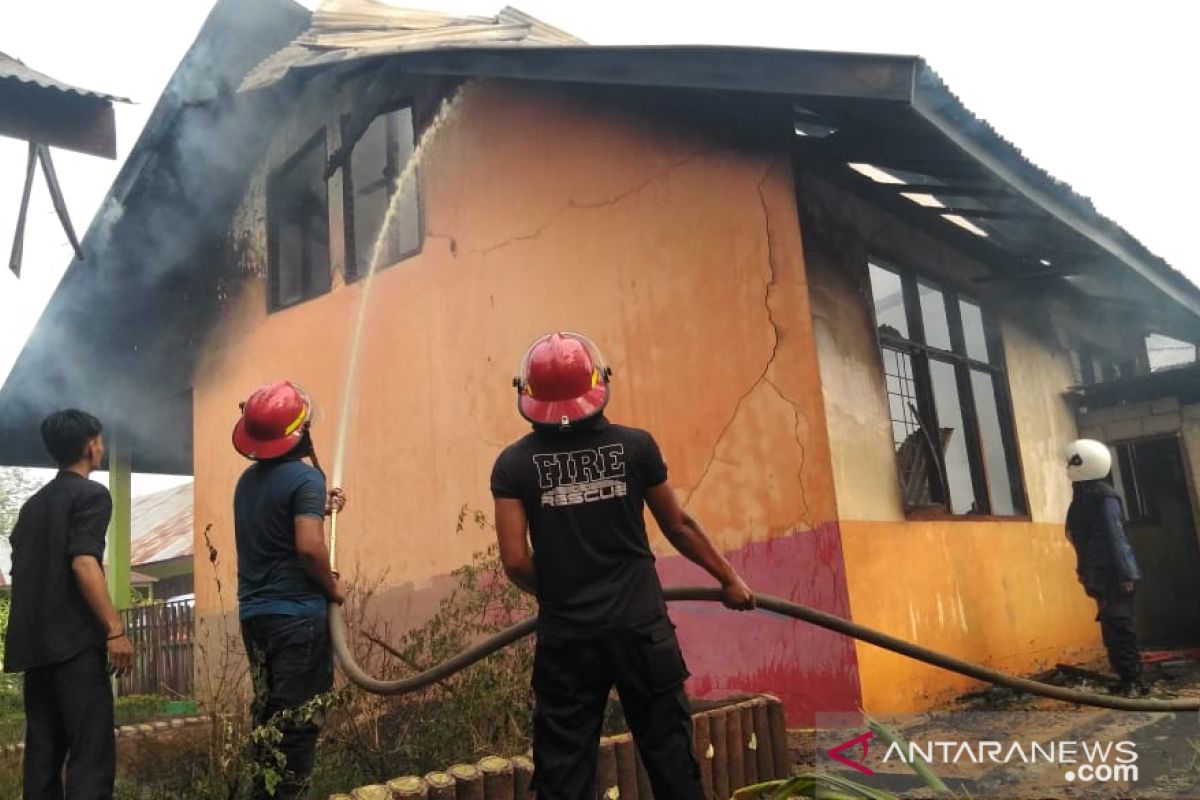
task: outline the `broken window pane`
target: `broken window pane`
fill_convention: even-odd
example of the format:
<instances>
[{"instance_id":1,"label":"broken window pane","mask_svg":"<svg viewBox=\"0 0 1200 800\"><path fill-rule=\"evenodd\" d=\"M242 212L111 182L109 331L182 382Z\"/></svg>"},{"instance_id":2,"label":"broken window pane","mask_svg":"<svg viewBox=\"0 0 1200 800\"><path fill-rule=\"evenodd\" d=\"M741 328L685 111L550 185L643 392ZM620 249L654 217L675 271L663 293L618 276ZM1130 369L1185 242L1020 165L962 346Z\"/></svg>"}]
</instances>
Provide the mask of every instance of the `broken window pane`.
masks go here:
<instances>
[{"instance_id":1,"label":"broken window pane","mask_svg":"<svg viewBox=\"0 0 1200 800\"><path fill-rule=\"evenodd\" d=\"M330 286L330 264L327 192L324 174L325 156L325 136L322 130L275 171L269 178L267 204L268 226L268 259L271 309L283 308L329 291Z\"/></svg>"},{"instance_id":2,"label":"broken window pane","mask_svg":"<svg viewBox=\"0 0 1200 800\"><path fill-rule=\"evenodd\" d=\"M930 376L940 435L950 500L950 513L963 514L978 510L974 490L961 404L954 365L933 358L929 360Z\"/></svg>"},{"instance_id":3,"label":"broken window pane","mask_svg":"<svg viewBox=\"0 0 1200 800\"><path fill-rule=\"evenodd\" d=\"M421 249L421 224L416 174L409 174L401 187L399 180L412 153L414 142L412 108L403 108L377 116L354 145L345 179L345 206L348 278L352 279L369 273L372 257L377 259L376 269L392 265ZM395 211L380 241L381 230L398 187L401 192Z\"/></svg>"},{"instance_id":4,"label":"broken window pane","mask_svg":"<svg viewBox=\"0 0 1200 800\"><path fill-rule=\"evenodd\" d=\"M869 267L876 322L880 336L896 338L909 338L909 331L905 311L901 276L872 264Z\"/></svg>"},{"instance_id":5,"label":"broken window pane","mask_svg":"<svg viewBox=\"0 0 1200 800\"><path fill-rule=\"evenodd\" d=\"M881 350L885 372L885 384L901 486L905 507L913 508L933 505L940 501L930 485L930 478L936 468L927 433L923 430L917 411L919 407L912 358L908 353L884 346Z\"/></svg>"},{"instance_id":6,"label":"broken window pane","mask_svg":"<svg viewBox=\"0 0 1200 800\"><path fill-rule=\"evenodd\" d=\"M960 299L960 309L966 353L968 357L984 362L989 362L989 356L986 336L981 308L973 303Z\"/></svg>"},{"instance_id":7,"label":"broken window pane","mask_svg":"<svg viewBox=\"0 0 1200 800\"><path fill-rule=\"evenodd\" d=\"M991 501L991 513L997 515L1014 515L1018 510L1015 505L1009 468L1009 444L1002 430L996 395L995 378L981 371L971 369L971 380L984 457L987 482Z\"/></svg>"},{"instance_id":8,"label":"broken window pane","mask_svg":"<svg viewBox=\"0 0 1200 800\"><path fill-rule=\"evenodd\" d=\"M943 293L918 281L919 294L926 344L947 351L951 350L951 342L950 331Z\"/></svg>"}]
</instances>

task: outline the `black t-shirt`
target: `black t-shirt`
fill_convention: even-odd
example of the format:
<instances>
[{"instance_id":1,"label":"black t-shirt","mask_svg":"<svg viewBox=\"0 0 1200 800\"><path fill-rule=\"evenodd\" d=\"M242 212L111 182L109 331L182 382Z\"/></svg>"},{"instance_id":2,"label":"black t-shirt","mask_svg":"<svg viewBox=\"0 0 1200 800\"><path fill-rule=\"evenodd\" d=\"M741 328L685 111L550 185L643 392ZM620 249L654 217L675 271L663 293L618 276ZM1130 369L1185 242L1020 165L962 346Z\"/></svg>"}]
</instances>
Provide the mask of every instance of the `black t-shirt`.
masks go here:
<instances>
[{"instance_id":1,"label":"black t-shirt","mask_svg":"<svg viewBox=\"0 0 1200 800\"><path fill-rule=\"evenodd\" d=\"M112 509L111 497L104 486L72 472L62 471L23 505L12 534L12 599L5 645L4 671L13 672L64 662L91 646L105 646L105 628L85 601L71 567L75 556L92 556L102 564L106 533Z\"/></svg>"},{"instance_id":2,"label":"black t-shirt","mask_svg":"<svg viewBox=\"0 0 1200 800\"><path fill-rule=\"evenodd\" d=\"M568 636L586 636L640 624L664 614L666 609L644 523L644 491L665 482L668 472L656 442L647 431L613 424L600 417L593 425L564 433L536 430L506 448L495 461L490 486L494 497L520 499L528 516L537 584L540 629Z\"/></svg>"}]
</instances>

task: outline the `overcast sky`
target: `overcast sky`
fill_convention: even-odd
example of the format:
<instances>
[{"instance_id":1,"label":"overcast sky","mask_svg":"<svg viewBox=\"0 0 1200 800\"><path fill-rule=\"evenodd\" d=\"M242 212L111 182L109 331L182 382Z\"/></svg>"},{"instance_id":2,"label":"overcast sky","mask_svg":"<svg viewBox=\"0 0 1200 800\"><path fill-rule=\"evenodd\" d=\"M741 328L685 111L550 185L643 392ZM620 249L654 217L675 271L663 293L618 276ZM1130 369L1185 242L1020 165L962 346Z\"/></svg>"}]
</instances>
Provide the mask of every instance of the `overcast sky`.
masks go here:
<instances>
[{"instance_id":1,"label":"overcast sky","mask_svg":"<svg viewBox=\"0 0 1200 800\"><path fill-rule=\"evenodd\" d=\"M1050 0L991 3L931 0L823 0L819 2L748 0L730 3L629 0L510 0L519 8L596 44L707 43L923 55L970 109L990 122L1032 160L1086 196L1151 249L1200 284L1200 260L1195 243L1200 177L1195 142L1198 121L1194 29L1186 3ZM0 7L0 50L60 80L133 99L137 104L117 106L119 159L113 162L55 150L54 158L72 218L81 236L165 84L213 4L211 0L62 0L52 3L10 3ZM5 376L72 255L39 175L29 218L22 279L0 266L0 378ZM16 219L25 161L25 143L0 137L0 252L6 265ZM494 14L504 2L414 0L408 5L475 14Z\"/></svg>"}]
</instances>

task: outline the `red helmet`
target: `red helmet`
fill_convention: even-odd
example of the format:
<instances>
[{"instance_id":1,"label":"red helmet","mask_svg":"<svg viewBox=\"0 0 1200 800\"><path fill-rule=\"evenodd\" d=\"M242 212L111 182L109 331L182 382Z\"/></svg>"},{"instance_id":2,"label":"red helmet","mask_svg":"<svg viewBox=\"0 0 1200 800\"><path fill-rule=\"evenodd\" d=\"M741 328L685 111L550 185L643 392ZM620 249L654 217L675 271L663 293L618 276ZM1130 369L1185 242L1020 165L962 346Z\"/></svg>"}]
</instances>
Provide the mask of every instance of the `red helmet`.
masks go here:
<instances>
[{"instance_id":1,"label":"red helmet","mask_svg":"<svg viewBox=\"0 0 1200 800\"><path fill-rule=\"evenodd\" d=\"M518 410L525 419L538 425L553 425L565 430L571 425L595 416L603 411L609 399L609 378L611 374L597 348L587 337L572 332L555 332L538 338L527 350L514 383L518 393Z\"/></svg>"},{"instance_id":2,"label":"red helmet","mask_svg":"<svg viewBox=\"0 0 1200 800\"><path fill-rule=\"evenodd\" d=\"M238 452L247 458L257 460L278 458L288 453L299 444L311 419L313 407L309 395L299 386L289 381L279 381L257 389L242 406L242 416L233 429L233 445Z\"/></svg>"}]
</instances>

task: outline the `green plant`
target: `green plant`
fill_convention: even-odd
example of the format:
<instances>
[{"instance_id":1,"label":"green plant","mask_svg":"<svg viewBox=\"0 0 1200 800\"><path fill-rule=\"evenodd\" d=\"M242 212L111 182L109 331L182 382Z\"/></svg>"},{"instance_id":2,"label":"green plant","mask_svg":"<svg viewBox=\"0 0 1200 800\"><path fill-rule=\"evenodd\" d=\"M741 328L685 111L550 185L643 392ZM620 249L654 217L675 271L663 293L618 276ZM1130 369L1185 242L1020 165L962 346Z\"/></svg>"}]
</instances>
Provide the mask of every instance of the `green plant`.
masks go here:
<instances>
[{"instance_id":1,"label":"green plant","mask_svg":"<svg viewBox=\"0 0 1200 800\"><path fill-rule=\"evenodd\" d=\"M819 798L823 800L897 800L896 795L834 774L822 772L807 772L793 777L763 782L741 788L734 792L733 800L752 800L759 797L768 800L787 800L794 797ZM930 790L942 795L951 795L950 790L925 761L918 757L908 764ZM868 725L873 732L889 743L907 749L906 743L896 734L878 721L868 718Z\"/></svg>"}]
</instances>

